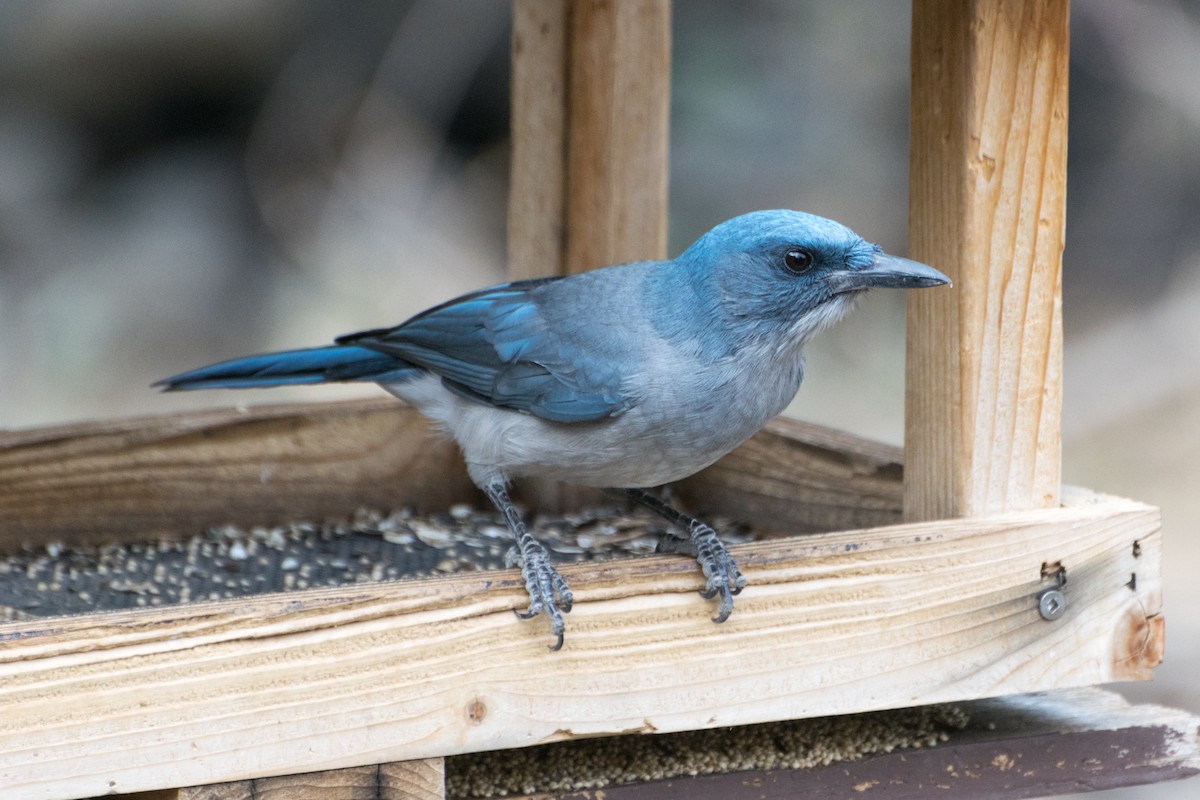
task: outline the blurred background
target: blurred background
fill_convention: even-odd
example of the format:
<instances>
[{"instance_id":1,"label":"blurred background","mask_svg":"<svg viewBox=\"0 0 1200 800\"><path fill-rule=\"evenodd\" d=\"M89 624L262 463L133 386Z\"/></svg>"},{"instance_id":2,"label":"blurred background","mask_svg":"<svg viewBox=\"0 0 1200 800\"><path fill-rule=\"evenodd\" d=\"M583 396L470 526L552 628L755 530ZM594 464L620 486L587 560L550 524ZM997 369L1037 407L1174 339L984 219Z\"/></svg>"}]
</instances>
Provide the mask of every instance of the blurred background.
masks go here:
<instances>
[{"instance_id":1,"label":"blurred background","mask_svg":"<svg viewBox=\"0 0 1200 800\"><path fill-rule=\"evenodd\" d=\"M321 344L340 333L391 324L456 293L503 279L511 9L499 0L427 0L345 3L329 0L74 0L7 0L0 9L0 427L9 428L218 405L377 394L368 386L160 396L148 384L183 369L257 350ZM1160 505L1166 524L1167 659L1153 684L1120 686L1127 696L1200 710L1200 690L1193 667L1200 659L1200 495L1200 126L1200 0L1073 0L1068 231L1065 258L1065 480ZM874 0L678 0L674 13L671 208L671 255L715 223L753 208L794 207L836 218L894 252L905 253L909 4ZM811 348L807 382L789 413L879 439L901 442L904 308L901 293L881 293ZM1191 798L1191 782L1107 793L1104 797Z\"/></svg>"}]
</instances>

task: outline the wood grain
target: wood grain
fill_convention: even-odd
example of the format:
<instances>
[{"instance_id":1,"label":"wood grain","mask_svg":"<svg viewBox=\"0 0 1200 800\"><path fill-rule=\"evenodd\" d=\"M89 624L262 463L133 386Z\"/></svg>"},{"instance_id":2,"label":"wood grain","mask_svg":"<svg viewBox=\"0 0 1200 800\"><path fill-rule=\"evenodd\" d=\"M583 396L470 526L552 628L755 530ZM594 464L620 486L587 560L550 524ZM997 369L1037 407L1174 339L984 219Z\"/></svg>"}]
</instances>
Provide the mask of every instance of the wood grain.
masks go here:
<instances>
[{"instance_id":1,"label":"wood grain","mask_svg":"<svg viewBox=\"0 0 1200 800\"><path fill-rule=\"evenodd\" d=\"M134 540L185 535L225 522L250 525L347 516L360 506L441 510L456 502L488 503L469 481L456 445L437 436L419 413L392 398L372 400L256 407L92 423L0 434L0 552L53 540L75 543ZM899 521L900 500L899 451L821 427L780 419L714 466L678 485L681 498L697 510L714 512L770 529L795 532L869 526ZM593 490L565 492L549 486L518 481L517 499L546 512L614 500Z\"/></svg>"},{"instance_id":2,"label":"wood grain","mask_svg":"<svg viewBox=\"0 0 1200 800\"><path fill-rule=\"evenodd\" d=\"M209 411L0 433L0 551L55 539L79 543L190 534L211 525L234 521L248 525L347 515L359 507L398 508L408 505L436 510L467 499L485 502L470 483L456 445L433 434L430 424L415 411L388 397L376 400Z\"/></svg>"},{"instance_id":3,"label":"wood grain","mask_svg":"<svg viewBox=\"0 0 1200 800\"><path fill-rule=\"evenodd\" d=\"M840 713L1146 677L1162 657L1159 512L1132 501L1085 496L1077 506L783 539L733 547L750 581L731 620L719 627L708 621L712 605L696 595L702 581L691 559L660 556L562 568L577 594L563 651L551 654L544 621L522 622L511 613L528 602L519 572L507 571L417 582L367 585L223 602L12 623L0 627L0 785L21 796L56 798L219 782L527 745L577 736L680 730ZM1037 615L1035 593L1048 585L1047 564L1067 569L1067 614L1052 624Z\"/></svg>"},{"instance_id":4,"label":"wood grain","mask_svg":"<svg viewBox=\"0 0 1200 800\"><path fill-rule=\"evenodd\" d=\"M672 487L673 494L690 510L703 515L721 515L754 525L758 530L794 533L841 530L894 524L902 521L902 449L869 441L833 430L781 417L770 422L764 430L712 466Z\"/></svg>"},{"instance_id":5,"label":"wood grain","mask_svg":"<svg viewBox=\"0 0 1200 800\"><path fill-rule=\"evenodd\" d=\"M665 258L667 241L668 132L670 85L670 0L572 0L569 26L569 117L568 144L566 269L570 272L634 260Z\"/></svg>"},{"instance_id":6,"label":"wood grain","mask_svg":"<svg viewBox=\"0 0 1200 800\"><path fill-rule=\"evenodd\" d=\"M568 43L567 34L571 2L545 2L541 0L515 0L513 7L510 193L508 205L507 253L509 278L516 280L565 273L566 224Z\"/></svg>"},{"instance_id":7,"label":"wood grain","mask_svg":"<svg viewBox=\"0 0 1200 800\"><path fill-rule=\"evenodd\" d=\"M515 279L574 272L632 260L666 257L670 67L670 4L668 0L572 0L560 3L517 0L514 5L512 129L513 146L508 218L508 273Z\"/></svg>"},{"instance_id":8,"label":"wood grain","mask_svg":"<svg viewBox=\"0 0 1200 800\"><path fill-rule=\"evenodd\" d=\"M1068 63L1068 1L1060 0L915 0L913 7L910 196L910 250L912 257L940 268L954 279L954 288L909 293L906 413L906 517L926 519L1056 505L1059 487L1062 355L1061 306L1061 254L1064 242Z\"/></svg>"},{"instance_id":9,"label":"wood grain","mask_svg":"<svg viewBox=\"0 0 1200 800\"><path fill-rule=\"evenodd\" d=\"M439 758L374 765L224 783L180 789L177 800L441 800L444 796L444 760Z\"/></svg>"}]
</instances>

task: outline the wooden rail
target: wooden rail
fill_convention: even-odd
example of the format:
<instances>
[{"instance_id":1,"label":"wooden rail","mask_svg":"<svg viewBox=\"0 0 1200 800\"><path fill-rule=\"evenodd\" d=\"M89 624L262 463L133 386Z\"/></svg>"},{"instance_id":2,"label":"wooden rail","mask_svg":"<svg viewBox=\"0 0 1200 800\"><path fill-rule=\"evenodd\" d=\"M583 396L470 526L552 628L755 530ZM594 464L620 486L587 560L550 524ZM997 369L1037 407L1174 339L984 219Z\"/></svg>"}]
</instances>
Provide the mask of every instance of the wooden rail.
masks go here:
<instances>
[{"instance_id":1,"label":"wooden rail","mask_svg":"<svg viewBox=\"0 0 1200 800\"><path fill-rule=\"evenodd\" d=\"M77 544L152 537L181 537L220 523L279 524L296 520L347 516L361 505L385 510L410 506L429 513L463 501L486 507L487 501L470 482L456 445L438 434L420 414L389 396L380 399L207 411L0 433L0 553L57 540ZM726 513L767 530L798 532L872 526L900 521L901 450L818 426L780 418L726 458L677 486L678 495L693 510ZM550 512L566 502L552 486L519 485L516 497ZM599 492L575 490L568 499L575 502L614 502Z\"/></svg>"},{"instance_id":2,"label":"wooden rail","mask_svg":"<svg viewBox=\"0 0 1200 800\"><path fill-rule=\"evenodd\" d=\"M713 626L694 560L660 556L562 568L577 594L564 651L548 655L544 625L520 622L511 612L527 603L519 573L512 570L133 611L0 625L0 783L20 796L66 798L431 757L602 734L674 731L874 709L1146 677L1162 655L1159 513L1134 501L1085 495L1063 508L780 539L733 548L750 582L729 622ZM1036 596L1059 566L1067 570L1067 614L1052 623L1040 618Z\"/></svg>"}]
</instances>

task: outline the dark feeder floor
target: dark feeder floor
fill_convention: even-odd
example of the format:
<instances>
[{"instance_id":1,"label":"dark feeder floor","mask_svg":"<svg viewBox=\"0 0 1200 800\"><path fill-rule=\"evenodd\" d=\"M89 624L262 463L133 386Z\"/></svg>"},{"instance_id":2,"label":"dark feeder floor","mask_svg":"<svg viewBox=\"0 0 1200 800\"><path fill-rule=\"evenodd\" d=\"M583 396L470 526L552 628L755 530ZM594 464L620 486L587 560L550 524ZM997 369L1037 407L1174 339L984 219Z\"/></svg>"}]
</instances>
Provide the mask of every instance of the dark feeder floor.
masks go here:
<instances>
[{"instance_id":1,"label":"dark feeder floor","mask_svg":"<svg viewBox=\"0 0 1200 800\"><path fill-rule=\"evenodd\" d=\"M462 505L441 513L418 517L407 510L389 514L363 509L347 520L245 528L234 525L216 527L181 540L128 542L86 547L54 543L13 553L0 560L0 620L111 610L241 597L250 595L504 567L513 540L497 513L481 511ZM583 561L652 553L669 526L658 518L642 512L627 513L615 508L597 508L560 516L537 516L530 520L535 534L557 561ZM717 529L729 544L753 538L744 528L716 520Z\"/></svg>"}]
</instances>

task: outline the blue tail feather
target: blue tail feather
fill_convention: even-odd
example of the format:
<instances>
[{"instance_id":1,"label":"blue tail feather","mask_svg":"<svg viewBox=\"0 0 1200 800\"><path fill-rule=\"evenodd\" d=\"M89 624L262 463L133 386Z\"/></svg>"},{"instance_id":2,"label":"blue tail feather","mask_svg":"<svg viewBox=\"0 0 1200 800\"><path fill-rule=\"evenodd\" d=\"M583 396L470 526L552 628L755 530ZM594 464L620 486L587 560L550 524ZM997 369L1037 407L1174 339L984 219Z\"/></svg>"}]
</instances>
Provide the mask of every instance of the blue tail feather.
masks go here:
<instances>
[{"instance_id":1,"label":"blue tail feather","mask_svg":"<svg viewBox=\"0 0 1200 800\"><path fill-rule=\"evenodd\" d=\"M154 384L170 391L218 388L251 388L353 381L374 381L385 376L394 381L406 370L417 370L414 366L397 357L358 346L333 345L325 347L259 354L214 364L161 380Z\"/></svg>"}]
</instances>

